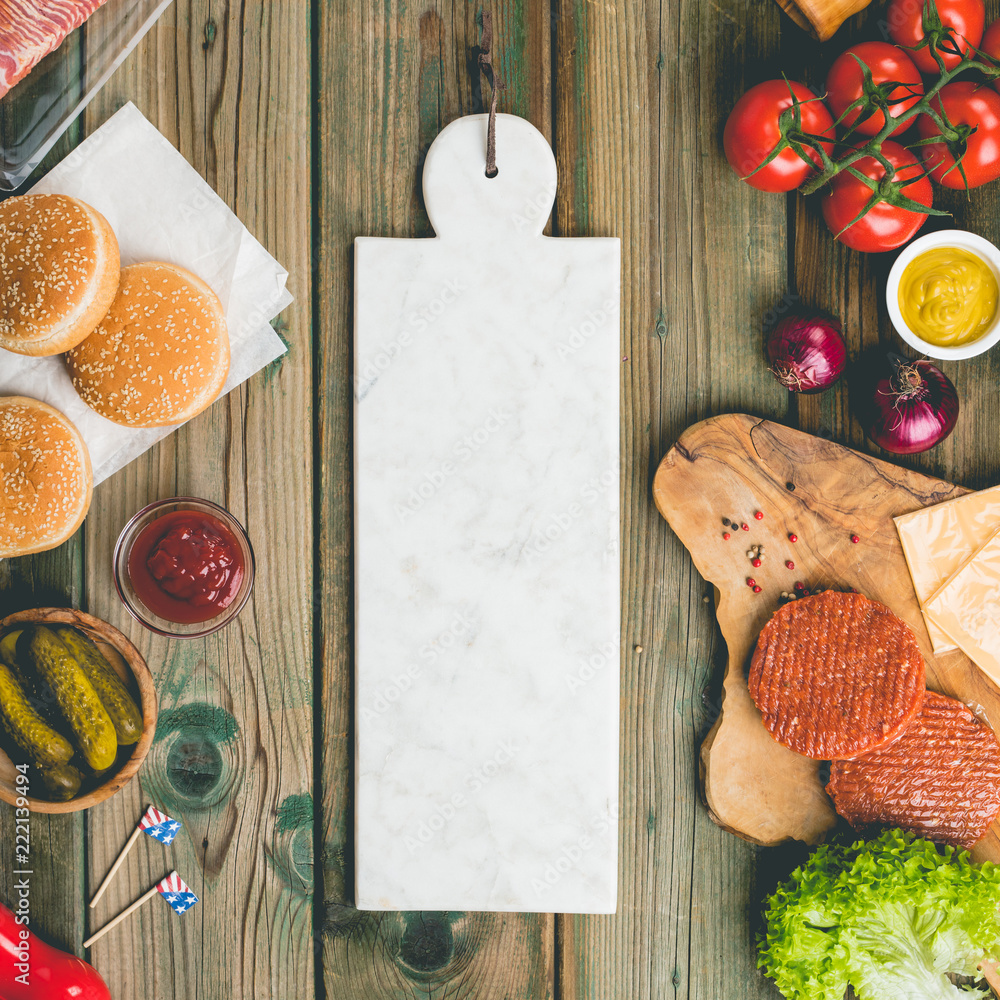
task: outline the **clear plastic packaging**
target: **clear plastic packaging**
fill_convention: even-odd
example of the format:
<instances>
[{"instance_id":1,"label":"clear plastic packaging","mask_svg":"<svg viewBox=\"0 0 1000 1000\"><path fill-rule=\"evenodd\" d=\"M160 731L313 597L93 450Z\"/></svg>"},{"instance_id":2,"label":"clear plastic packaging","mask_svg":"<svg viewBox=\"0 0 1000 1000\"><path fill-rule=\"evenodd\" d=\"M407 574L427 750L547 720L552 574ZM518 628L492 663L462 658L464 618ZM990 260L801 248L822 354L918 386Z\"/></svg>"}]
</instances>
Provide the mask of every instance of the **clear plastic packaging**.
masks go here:
<instances>
[{"instance_id":1,"label":"clear plastic packaging","mask_svg":"<svg viewBox=\"0 0 1000 1000\"><path fill-rule=\"evenodd\" d=\"M71 33L56 50L39 62L28 75L0 99L0 190L12 191L21 186L59 138L78 116L173 0L108 0L90 18L85 26Z\"/></svg>"}]
</instances>

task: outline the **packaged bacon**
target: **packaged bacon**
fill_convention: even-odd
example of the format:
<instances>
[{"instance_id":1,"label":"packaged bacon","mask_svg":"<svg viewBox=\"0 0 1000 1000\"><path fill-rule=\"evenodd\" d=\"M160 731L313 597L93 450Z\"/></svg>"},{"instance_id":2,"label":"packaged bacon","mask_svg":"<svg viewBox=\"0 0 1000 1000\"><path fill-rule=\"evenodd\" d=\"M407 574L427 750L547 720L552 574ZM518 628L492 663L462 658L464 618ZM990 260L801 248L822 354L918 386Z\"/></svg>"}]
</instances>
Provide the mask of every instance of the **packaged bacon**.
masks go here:
<instances>
[{"instance_id":1,"label":"packaged bacon","mask_svg":"<svg viewBox=\"0 0 1000 1000\"><path fill-rule=\"evenodd\" d=\"M0 190L16 190L166 9L173 0L0 0Z\"/></svg>"},{"instance_id":2,"label":"packaged bacon","mask_svg":"<svg viewBox=\"0 0 1000 1000\"><path fill-rule=\"evenodd\" d=\"M68 34L83 23L106 0L0 0L0 97L27 75L42 58L59 46Z\"/></svg>"}]
</instances>

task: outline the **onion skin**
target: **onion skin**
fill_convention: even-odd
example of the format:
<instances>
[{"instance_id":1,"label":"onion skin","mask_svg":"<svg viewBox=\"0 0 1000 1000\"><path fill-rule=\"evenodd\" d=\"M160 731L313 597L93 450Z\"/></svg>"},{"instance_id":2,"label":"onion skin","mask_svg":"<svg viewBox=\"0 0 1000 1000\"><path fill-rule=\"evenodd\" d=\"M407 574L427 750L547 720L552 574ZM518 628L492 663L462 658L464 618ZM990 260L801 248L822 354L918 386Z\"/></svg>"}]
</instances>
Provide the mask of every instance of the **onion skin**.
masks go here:
<instances>
[{"instance_id":1,"label":"onion skin","mask_svg":"<svg viewBox=\"0 0 1000 1000\"><path fill-rule=\"evenodd\" d=\"M790 392L813 394L825 391L837 382L843 373L847 358L847 352L838 321L820 313L803 314L791 314L780 320L766 339L766 350L771 372Z\"/></svg>"},{"instance_id":2,"label":"onion skin","mask_svg":"<svg viewBox=\"0 0 1000 1000\"><path fill-rule=\"evenodd\" d=\"M957 389L946 375L927 360L910 361L894 357L890 370L876 381L868 405L866 433L873 442L891 454L910 455L925 452L948 437L956 425L960 409Z\"/></svg>"}]
</instances>

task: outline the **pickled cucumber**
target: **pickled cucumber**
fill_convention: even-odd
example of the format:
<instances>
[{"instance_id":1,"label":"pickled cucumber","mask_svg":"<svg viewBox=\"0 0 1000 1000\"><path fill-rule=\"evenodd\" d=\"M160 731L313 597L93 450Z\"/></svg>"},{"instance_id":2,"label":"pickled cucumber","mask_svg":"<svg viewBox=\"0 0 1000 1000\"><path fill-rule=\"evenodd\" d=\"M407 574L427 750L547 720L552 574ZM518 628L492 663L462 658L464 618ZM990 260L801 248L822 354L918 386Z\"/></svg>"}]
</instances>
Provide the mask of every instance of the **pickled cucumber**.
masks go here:
<instances>
[{"instance_id":1,"label":"pickled cucumber","mask_svg":"<svg viewBox=\"0 0 1000 1000\"><path fill-rule=\"evenodd\" d=\"M7 664L8 653L6 649L0 654L0 715L10 738L31 762L41 767L53 767L68 762L73 755L73 748L68 740L50 726L46 722L30 702L17 676Z\"/></svg>"},{"instance_id":2,"label":"pickled cucumber","mask_svg":"<svg viewBox=\"0 0 1000 1000\"><path fill-rule=\"evenodd\" d=\"M0 660L13 669L16 662L16 644L22 630L18 629L5 634L0 640Z\"/></svg>"},{"instance_id":3,"label":"pickled cucumber","mask_svg":"<svg viewBox=\"0 0 1000 1000\"><path fill-rule=\"evenodd\" d=\"M51 688L41 680L22 658L18 658L17 643L24 629L16 629L0 638L0 661L4 662L16 677L29 702L38 712L47 724L59 731L63 722Z\"/></svg>"},{"instance_id":4,"label":"pickled cucumber","mask_svg":"<svg viewBox=\"0 0 1000 1000\"><path fill-rule=\"evenodd\" d=\"M67 801L73 798L79 791L82 780L82 774L77 768L69 764L62 764L56 767L42 769L38 772L49 799L53 801Z\"/></svg>"},{"instance_id":5,"label":"pickled cucumber","mask_svg":"<svg viewBox=\"0 0 1000 1000\"><path fill-rule=\"evenodd\" d=\"M14 675L29 701L33 703L36 708L41 708L37 703L37 692L30 676L23 668L22 664L17 660L16 645L23 630L17 629L0 637L0 661L7 666Z\"/></svg>"},{"instance_id":6,"label":"pickled cucumber","mask_svg":"<svg viewBox=\"0 0 1000 1000\"><path fill-rule=\"evenodd\" d=\"M54 631L80 666L93 686L105 708L116 730L119 745L131 745L137 742L142 734L143 722L142 714L121 678L90 638L68 626L56 626Z\"/></svg>"},{"instance_id":7,"label":"pickled cucumber","mask_svg":"<svg viewBox=\"0 0 1000 1000\"><path fill-rule=\"evenodd\" d=\"M18 658L32 665L42 680L51 687L61 712L72 731L74 740L88 766L96 771L104 770L116 760L118 743L114 726L96 691L81 667L57 635L48 627L40 626L22 633L17 645Z\"/></svg>"}]
</instances>

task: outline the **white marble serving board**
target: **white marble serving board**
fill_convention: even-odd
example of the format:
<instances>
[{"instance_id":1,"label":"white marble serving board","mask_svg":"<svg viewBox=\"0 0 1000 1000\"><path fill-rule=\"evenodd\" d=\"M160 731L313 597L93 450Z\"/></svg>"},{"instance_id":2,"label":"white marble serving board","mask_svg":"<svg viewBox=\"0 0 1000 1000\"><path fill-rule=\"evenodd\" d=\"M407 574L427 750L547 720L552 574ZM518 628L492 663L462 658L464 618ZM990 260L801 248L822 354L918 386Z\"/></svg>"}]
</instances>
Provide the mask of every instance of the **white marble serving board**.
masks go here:
<instances>
[{"instance_id":1,"label":"white marble serving board","mask_svg":"<svg viewBox=\"0 0 1000 1000\"><path fill-rule=\"evenodd\" d=\"M356 556L356 905L362 909L613 913L616 907L620 624L619 569L619 501L620 243L610 238L553 239L540 235L557 191L555 159L543 135L521 118L500 114L497 121L498 177L485 177L487 115L462 118L445 128L428 150L423 174L424 197L435 239L358 238L356 245L355 462Z\"/></svg>"}]
</instances>

